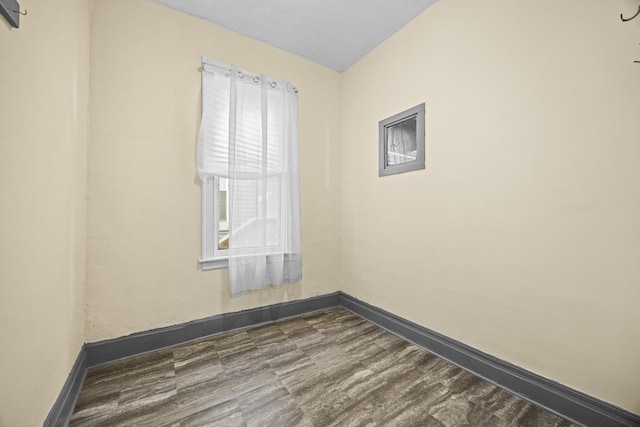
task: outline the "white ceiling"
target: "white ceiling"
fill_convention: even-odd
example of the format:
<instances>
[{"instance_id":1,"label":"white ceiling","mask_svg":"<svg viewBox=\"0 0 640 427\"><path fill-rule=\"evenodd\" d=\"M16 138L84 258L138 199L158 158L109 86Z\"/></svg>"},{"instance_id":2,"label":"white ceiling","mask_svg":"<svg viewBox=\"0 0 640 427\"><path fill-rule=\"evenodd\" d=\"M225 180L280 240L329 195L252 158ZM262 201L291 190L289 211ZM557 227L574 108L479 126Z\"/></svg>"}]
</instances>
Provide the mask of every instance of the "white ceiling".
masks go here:
<instances>
[{"instance_id":1,"label":"white ceiling","mask_svg":"<svg viewBox=\"0 0 640 427\"><path fill-rule=\"evenodd\" d=\"M397 31L437 0L156 0L156 2L204 19L244 35L264 42L338 71L343 71Z\"/></svg>"}]
</instances>

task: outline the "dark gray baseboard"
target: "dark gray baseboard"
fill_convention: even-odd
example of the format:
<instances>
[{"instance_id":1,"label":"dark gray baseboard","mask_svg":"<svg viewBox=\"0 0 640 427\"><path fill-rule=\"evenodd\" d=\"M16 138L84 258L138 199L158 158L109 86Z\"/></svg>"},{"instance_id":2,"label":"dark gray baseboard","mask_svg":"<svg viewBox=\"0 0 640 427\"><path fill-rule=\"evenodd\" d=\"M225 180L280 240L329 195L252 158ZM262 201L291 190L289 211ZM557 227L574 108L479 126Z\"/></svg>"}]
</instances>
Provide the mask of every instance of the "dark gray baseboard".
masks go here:
<instances>
[{"instance_id":1,"label":"dark gray baseboard","mask_svg":"<svg viewBox=\"0 0 640 427\"><path fill-rule=\"evenodd\" d=\"M640 416L545 378L480 351L341 292L230 313L226 313L177 325L134 334L120 338L84 344L70 374L58 398L44 423L45 427L67 426L88 368L179 344L207 336L286 319L337 306L341 306L385 329L503 388L578 424L589 426L613 427L617 426L640 427Z\"/></svg>"},{"instance_id":2,"label":"dark gray baseboard","mask_svg":"<svg viewBox=\"0 0 640 427\"><path fill-rule=\"evenodd\" d=\"M84 344L64 385L62 390L43 424L44 427L57 427L68 426L84 379L89 368L186 342L207 336L286 319L338 306L340 297L340 291L330 294L250 309L238 312L226 313L173 326L137 333L119 338Z\"/></svg>"},{"instance_id":3,"label":"dark gray baseboard","mask_svg":"<svg viewBox=\"0 0 640 427\"><path fill-rule=\"evenodd\" d=\"M173 326L137 333L123 337L86 344L87 364L89 368L121 359L175 345L207 336L231 331L233 330L281 320L332 307L339 306L340 292L330 294L245 310L239 312L225 313Z\"/></svg>"},{"instance_id":4,"label":"dark gray baseboard","mask_svg":"<svg viewBox=\"0 0 640 427\"><path fill-rule=\"evenodd\" d=\"M62 427L68 425L78 396L86 375L87 365L85 349L83 345L65 382L53 406L43 424L44 427Z\"/></svg>"},{"instance_id":5,"label":"dark gray baseboard","mask_svg":"<svg viewBox=\"0 0 640 427\"><path fill-rule=\"evenodd\" d=\"M640 416L545 378L447 337L341 292L340 297L340 305L367 320L459 366L464 369L528 400L576 423L591 427L640 426Z\"/></svg>"}]
</instances>

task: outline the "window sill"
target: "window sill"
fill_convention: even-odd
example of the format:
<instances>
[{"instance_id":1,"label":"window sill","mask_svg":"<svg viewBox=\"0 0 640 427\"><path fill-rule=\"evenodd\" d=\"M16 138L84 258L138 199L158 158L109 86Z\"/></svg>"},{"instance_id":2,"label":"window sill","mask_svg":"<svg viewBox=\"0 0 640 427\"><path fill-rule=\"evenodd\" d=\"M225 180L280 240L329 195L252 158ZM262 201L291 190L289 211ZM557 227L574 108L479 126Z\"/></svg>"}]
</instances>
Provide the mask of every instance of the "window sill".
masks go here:
<instances>
[{"instance_id":1,"label":"window sill","mask_svg":"<svg viewBox=\"0 0 640 427\"><path fill-rule=\"evenodd\" d=\"M220 258L218 259L199 259L199 262L202 266L203 271L228 268L228 258ZM276 263L282 263L282 258L283 254L277 253L269 253L266 260L267 264ZM286 261L290 260L294 257L299 256L301 254L287 253L284 256ZM251 253L246 255L252 255Z\"/></svg>"},{"instance_id":2,"label":"window sill","mask_svg":"<svg viewBox=\"0 0 640 427\"><path fill-rule=\"evenodd\" d=\"M203 271L228 268L228 260L226 259L215 259L217 260L209 259L200 259L199 261L202 267Z\"/></svg>"}]
</instances>

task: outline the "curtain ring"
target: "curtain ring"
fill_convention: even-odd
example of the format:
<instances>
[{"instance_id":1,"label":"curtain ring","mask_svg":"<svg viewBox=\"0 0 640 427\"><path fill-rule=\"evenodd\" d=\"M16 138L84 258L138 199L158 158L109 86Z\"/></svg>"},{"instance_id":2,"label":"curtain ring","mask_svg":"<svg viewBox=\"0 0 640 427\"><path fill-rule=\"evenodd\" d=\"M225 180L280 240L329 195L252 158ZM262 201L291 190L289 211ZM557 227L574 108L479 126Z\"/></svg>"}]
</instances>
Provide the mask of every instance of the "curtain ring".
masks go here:
<instances>
[{"instance_id":1,"label":"curtain ring","mask_svg":"<svg viewBox=\"0 0 640 427\"><path fill-rule=\"evenodd\" d=\"M238 71L238 77L242 79L244 78L244 74L242 72Z\"/></svg>"},{"instance_id":2,"label":"curtain ring","mask_svg":"<svg viewBox=\"0 0 640 427\"><path fill-rule=\"evenodd\" d=\"M270 85L271 85L272 88L276 88L277 84L275 81L272 81Z\"/></svg>"},{"instance_id":3,"label":"curtain ring","mask_svg":"<svg viewBox=\"0 0 640 427\"><path fill-rule=\"evenodd\" d=\"M261 80L260 79L258 76L255 76L253 79L254 82L257 83Z\"/></svg>"}]
</instances>

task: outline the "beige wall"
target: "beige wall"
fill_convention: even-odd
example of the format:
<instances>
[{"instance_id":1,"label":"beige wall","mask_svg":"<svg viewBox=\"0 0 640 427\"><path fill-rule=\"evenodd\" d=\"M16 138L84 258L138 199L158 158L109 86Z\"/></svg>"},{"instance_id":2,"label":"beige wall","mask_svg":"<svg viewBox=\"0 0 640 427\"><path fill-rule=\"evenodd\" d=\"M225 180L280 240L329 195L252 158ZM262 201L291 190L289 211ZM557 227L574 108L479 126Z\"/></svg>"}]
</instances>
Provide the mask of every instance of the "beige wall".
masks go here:
<instances>
[{"instance_id":1,"label":"beige wall","mask_svg":"<svg viewBox=\"0 0 640 427\"><path fill-rule=\"evenodd\" d=\"M441 0L342 75L344 119L341 156L341 290L505 360L640 414L640 309L640 191L640 65L631 62L640 58L640 27L637 22L622 24L618 14L634 12L638 2L586 0L521 2L506 0ZM377 121L426 101L426 170L378 178Z\"/></svg>"},{"instance_id":2,"label":"beige wall","mask_svg":"<svg viewBox=\"0 0 640 427\"><path fill-rule=\"evenodd\" d=\"M496 356L639 414L640 298L640 193L636 189L640 174L640 66L631 63L639 57L640 26L620 23L618 15L636 10L632 0L540 2L441 0L342 75L297 57L146 0L99 0L90 19L91 2L80 0L53 3L24 0L29 13L17 31L0 19L0 326L3 349L0 366L0 407L0 426L41 425L62 386L83 341L95 341L226 312L328 293L339 289ZM197 263L200 245L200 192L195 171L195 147L200 110L200 59L202 55L292 81L300 88L304 283L269 289L230 299L226 270L202 272ZM422 102L427 102L427 170L382 178L377 177L377 121ZM87 189L87 108L90 112Z\"/></svg>"},{"instance_id":3,"label":"beige wall","mask_svg":"<svg viewBox=\"0 0 640 427\"><path fill-rule=\"evenodd\" d=\"M89 154L87 283L86 294L87 342L101 340L217 314L328 293L338 289L339 236L338 207L338 135L340 74L295 56L147 0L97 1L92 23L91 54L91 118ZM201 272L197 261L200 256L200 185L196 177L195 148L200 117L200 59L202 55L293 82L300 90L300 150L303 223L304 278L301 285L288 285L251 293L239 298L230 299L227 270Z\"/></svg>"},{"instance_id":4,"label":"beige wall","mask_svg":"<svg viewBox=\"0 0 640 427\"><path fill-rule=\"evenodd\" d=\"M58 395L83 344L84 309L86 160L89 62L89 32L90 2L83 0L65 0L59 2L37 1L20 1L29 14L22 17L20 29L11 29L4 19L0 17L0 343L0 426L34 426L41 425Z\"/></svg>"}]
</instances>

